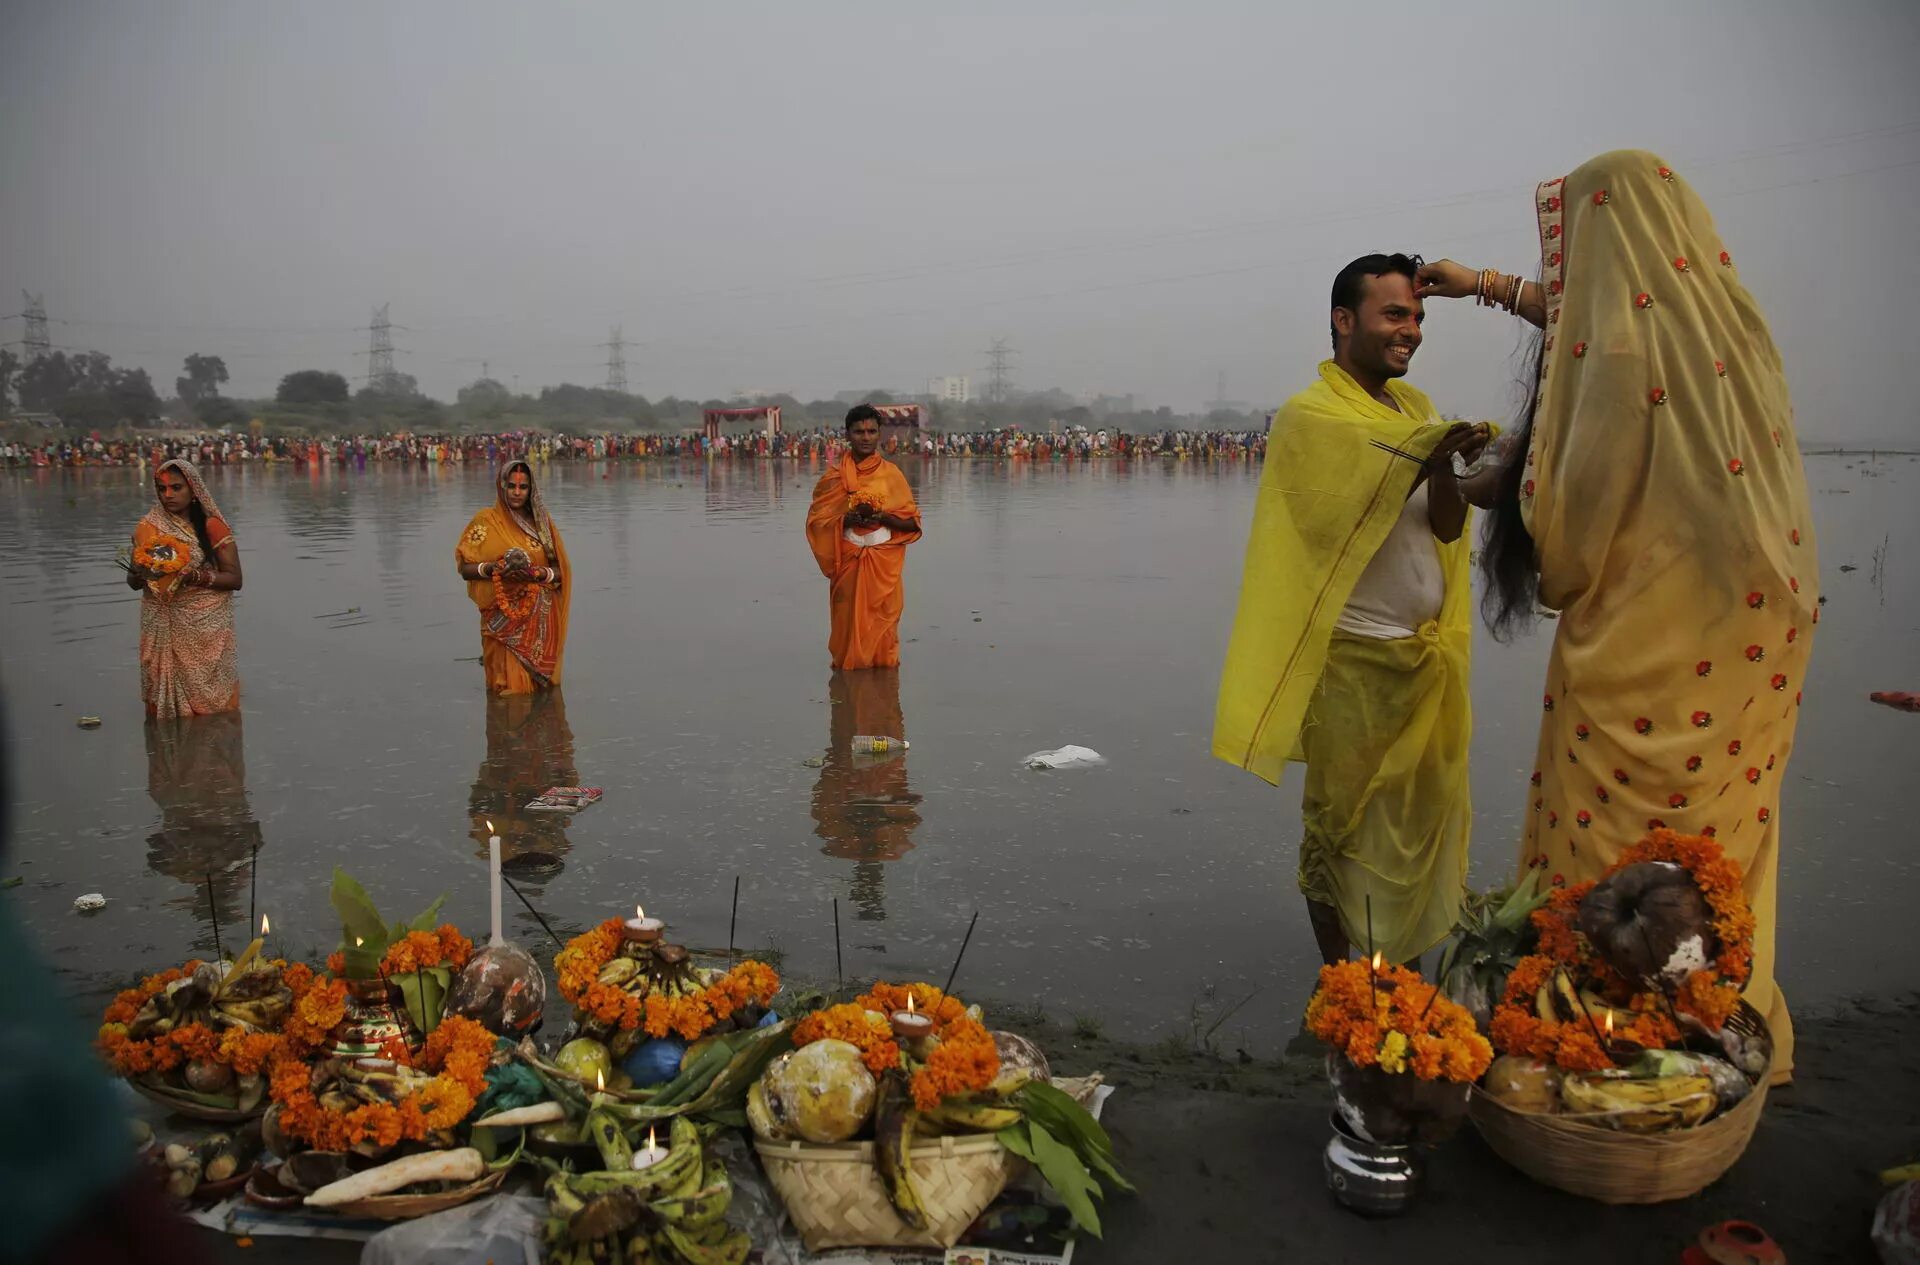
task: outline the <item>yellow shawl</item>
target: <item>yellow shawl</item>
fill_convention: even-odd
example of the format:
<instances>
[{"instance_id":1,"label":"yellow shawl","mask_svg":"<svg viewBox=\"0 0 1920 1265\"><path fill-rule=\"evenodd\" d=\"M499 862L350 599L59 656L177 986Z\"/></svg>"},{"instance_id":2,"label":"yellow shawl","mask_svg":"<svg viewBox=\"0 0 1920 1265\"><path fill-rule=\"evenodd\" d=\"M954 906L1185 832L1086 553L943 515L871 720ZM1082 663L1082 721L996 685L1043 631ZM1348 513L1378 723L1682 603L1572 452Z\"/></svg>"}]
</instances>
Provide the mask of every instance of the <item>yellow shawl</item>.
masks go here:
<instances>
[{"instance_id":1,"label":"yellow shawl","mask_svg":"<svg viewBox=\"0 0 1920 1265\"><path fill-rule=\"evenodd\" d=\"M1299 760L1298 733L1326 661L1333 628L1359 577L1390 533L1420 472L1413 463L1374 448L1368 440L1382 440L1424 457L1447 431L1426 395L1400 380L1387 384L1399 411L1377 402L1331 360L1321 363L1319 380L1287 402L1274 417L1245 562L1241 594L1218 699L1212 749L1215 756L1277 784L1288 760ZM1465 667L1470 643L1467 533L1448 546L1435 542L1447 579L1447 596L1439 621L1442 644Z\"/></svg>"}]
</instances>

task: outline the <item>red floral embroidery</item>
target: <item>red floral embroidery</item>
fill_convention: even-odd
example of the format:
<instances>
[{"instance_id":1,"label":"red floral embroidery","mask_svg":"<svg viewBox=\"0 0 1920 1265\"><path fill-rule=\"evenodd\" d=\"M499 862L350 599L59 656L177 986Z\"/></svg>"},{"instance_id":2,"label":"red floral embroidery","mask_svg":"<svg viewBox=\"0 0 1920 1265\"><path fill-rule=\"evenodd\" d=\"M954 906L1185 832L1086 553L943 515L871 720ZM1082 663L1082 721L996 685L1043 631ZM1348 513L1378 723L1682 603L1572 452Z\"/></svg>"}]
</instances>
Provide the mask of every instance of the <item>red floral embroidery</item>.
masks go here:
<instances>
[{"instance_id":1,"label":"red floral embroidery","mask_svg":"<svg viewBox=\"0 0 1920 1265\"><path fill-rule=\"evenodd\" d=\"M1782 447L1782 442L1781 434L1778 429L1774 429L1771 433L1773 441L1777 447Z\"/></svg>"},{"instance_id":2,"label":"red floral embroidery","mask_svg":"<svg viewBox=\"0 0 1920 1265\"><path fill-rule=\"evenodd\" d=\"M1690 721L1694 727L1702 729L1710 728L1712 724L1712 717L1709 711L1696 711L1691 714Z\"/></svg>"},{"instance_id":3,"label":"red floral embroidery","mask_svg":"<svg viewBox=\"0 0 1920 1265\"><path fill-rule=\"evenodd\" d=\"M1676 270L1684 273L1690 271L1690 266L1688 260L1683 256L1676 256L1673 261L1673 265Z\"/></svg>"},{"instance_id":4,"label":"red floral embroidery","mask_svg":"<svg viewBox=\"0 0 1920 1265\"><path fill-rule=\"evenodd\" d=\"M1630 777L1624 770L1616 768L1613 772L1613 777L1619 784L1624 785L1630 784Z\"/></svg>"},{"instance_id":5,"label":"red floral embroidery","mask_svg":"<svg viewBox=\"0 0 1920 1265\"><path fill-rule=\"evenodd\" d=\"M1604 786L1596 786L1595 791L1595 796L1598 801L1604 804L1610 802L1608 792Z\"/></svg>"},{"instance_id":6,"label":"red floral embroidery","mask_svg":"<svg viewBox=\"0 0 1920 1265\"><path fill-rule=\"evenodd\" d=\"M1550 694L1546 694L1544 697L1543 709L1550 713L1554 708L1554 697Z\"/></svg>"},{"instance_id":7,"label":"red floral embroidery","mask_svg":"<svg viewBox=\"0 0 1920 1265\"><path fill-rule=\"evenodd\" d=\"M1558 224L1550 224L1546 230L1546 235L1550 240L1559 238L1562 233L1562 227Z\"/></svg>"},{"instance_id":8,"label":"red floral embroidery","mask_svg":"<svg viewBox=\"0 0 1920 1265\"><path fill-rule=\"evenodd\" d=\"M1788 678L1783 674L1775 674L1771 679L1771 686L1776 691L1784 691L1788 684Z\"/></svg>"},{"instance_id":9,"label":"red floral embroidery","mask_svg":"<svg viewBox=\"0 0 1920 1265\"><path fill-rule=\"evenodd\" d=\"M1790 589L1795 593L1799 593L1799 587L1797 577L1790 577L1789 582Z\"/></svg>"},{"instance_id":10,"label":"red floral embroidery","mask_svg":"<svg viewBox=\"0 0 1920 1265\"><path fill-rule=\"evenodd\" d=\"M1764 608L1766 601L1765 595L1757 590L1748 594L1746 600L1750 608L1756 610Z\"/></svg>"},{"instance_id":11,"label":"red floral embroidery","mask_svg":"<svg viewBox=\"0 0 1920 1265\"><path fill-rule=\"evenodd\" d=\"M1758 662L1764 659L1765 652L1763 647L1757 644L1751 644L1745 648L1745 657L1751 662Z\"/></svg>"},{"instance_id":12,"label":"red floral embroidery","mask_svg":"<svg viewBox=\"0 0 1920 1265\"><path fill-rule=\"evenodd\" d=\"M1707 660L1703 660L1696 664L1696 674L1701 677L1706 677L1710 675L1712 670L1712 662Z\"/></svg>"},{"instance_id":13,"label":"red floral embroidery","mask_svg":"<svg viewBox=\"0 0 1920 1265\"><path fill-rule=\"evenodd\" d=\"M1548 813L1548 828L1557 828L1557 813L1550 810Z\"/></svg>"},{"instance_id":14,"label":"red floral embroidery","mask_svg":"<svg viewBox=\"0 0 1920 1265\"><path fill-rule=\"evenodd\" d=\"M1661 179L1670 182L1674 179L1674 174L1671 169L1663 165L1657 168L1657 173Z\"/></svg>"},{"instance_id":15,"label":"red floral embroidery","mask_svg":"<svg viewBox=\"0 0 1920 1265\"><path fill-rule=\"evenodd\" d=\"M1787 643L1791 644L1797 640L1797 628L1791 628L1787 631L1786 638Z\"/></svg>"},{"instance_id":16,"label":"red floral embroidery","mask_svg":"<svg viewBox=\"0 0 1920 1265\"><path fill-rule=\"evenodd\" d=\"M1689 773L1698 772L1702 767L1704 762L1701 756L1696 754L1689 757L1686 762L1686 768Z\"/></svg>"},{"instance_id":17,"label":"red floral embroidery","mask_svg":"<svg viewBox=\"0 0 1920 1265\"><path fill-rule=\"evenodd\" d=\"M1524 496L1529 498L1533 497L1535 490L1535 480L1529 479L1524 482L1522 490Z\"/></svg>"},{"instance_id":18,"label":"red floral embroidery","mask_svg":"<svg viewBox=\"0 0 1920 1265\"><path fill-rule=\"evenodd\" d=\"M1744 471L1744 463L1737 457L1729 460L1727 464L1727 468L1733 475L1738 476L1743 475Z\"/></svg>"},{"instance_id":19,"label":"red floral embroidery","mask_svg":"<svg viewBox=\"0 0 1920 1265\"><path fill-rule=\"evenodd\" d=\"M1820 622L1820 611L1818 607L1816 607L1812 614L1811 622L1816 625Z\"/></svg>"},{"instance_id":20,"label":"red floral embroidery","mask_svg":"<svg viewBox=\"0 0 1920 1265\"><path fill-rule=\"evenodd\" d=\"M1719 255L1719 262L1724 266L1731 266L1732 262L1731 257L1729 252L1723 250Z\"/></svg>"},{"instance_id":21,"label":"red floral embroidery","mask_svg":"<svg viewBox=\"0 0 1920 1265\"><path fill-rule=\"evenodd\" d=\"M1650 391L1649 399L1653 405L1658 406L1666 404L1668 400L1668 394L1664 388L1656 387Z\"/></svg>"},{"instance_id":22,"label":"red floral embroidery","mask_svg":"<svg viewBox=\"0 0 1920 1265\"><path fill-rule=\"evenodd\" d=\"M1736 757L1741 753L1743 745L1740 739L1735 739L1729 742L1727 750L1729 755Z\"/></svg>"},{"instance_id":23,"label":"red floral embroidery","mask_svg":"<svg viewBox=\"0 0 1920 1265\"><path fill-rule=\"evenodd\" d=\"M1685 808L1688 804L1687 796L1679 792L1675 792L1669 796L1669 804L1671 808L1678 809Z\"/></svg>"},{"instance_id":24,"label":"red floral embroidery","mask_svg":"<svg viewBox=\"0 0 1920 1265\"><path fill-rule=\"evenodd\" d=\"M1593 194L1592 201L1595 206L1602 206L1607 204L1611 201L1609 191L1602 189L1597 191Z\"/></svg>"},{"instance_id":25,"label":"red floral embroidery","mask_svg":"<svg viewBox=\"0 0 1920 1265\"><path fill-rule=\"evenodd\" d=\"M1715 360L1714 365L1717 375L1722 378L1726 378L1728 372L1726 364L1723 361Z\"/></svg>"},{"instance_id":26,"label":"red floral embroidery","mask_svg":"<svg viewBox=\"0 0 1920 1265\"><path fill-rule=\"evenodd\" d=\"M1583 341L1576 343L1572 351L1573 356L1577 359L1584 358L1588 344Z\"/></svg>"},{"instance_id":27,"label":"red floral embroidery","mask_svg":"<svg viewBox=\"0 0 1920 1265\"><path fill-rule=\"evenodd\" d=\"M1549 266L1558 268L1561 265L1563 257L1561 252L1555 250L1549 257Z\"/></svg>"},{"instance_id":28,"label":"red floral embroidery","mask_svg":"<svg viewBox=\"0 0 1920 1265\"><path fill-rule=\"evenodd\" d=\"M1557 277L1550 280L1548 284L1548 290L1550 294L1555 295L1562 293L1562 281Z\"/></svg>"},{"instance_id":29,"label":"red floral embroidery","mask_svg":"<svg viewBox=\"0 0 1920 1265\"><path fill-rule=\"evenodd\" d=\"M1550 195L1546 202L1546 209L1550 212L1556 212L1562 209L1563 205L1563 199L1558 195Z\"/></svg>"},{"instance_id":30,"label":"red floral embroidery","mask_svg":"<svg viewBox=\"0 0 1920 1265\"><path fill-rule=\"evenodd\" d=\"M1564 887L1566 882L1564 875L1560 873L1555 873L1551 878L1550 882L1553 887L1557 888Z\"/></svg>"},{"instance_id":31,"label":"red floral embroidery","mask_svg":"<svg viewBox=\"0 0 1920 1265\"><path fill-rule=\"evenodd\" d=\"M1589 740L1590 734L1590 729L1585 723L1576 724L1575 733L1577 740L1584 742Z\"/></svg>"},{"instance_id":32,"label":"red floral embroidery","mask_svg":"<svg viewBox=\"0 0 1920 1265\"><path fill-rule=\"evenodd\" d=\"M1646 826L1650 830L1666 829L1666 824L1663 819L1655 818L1649 818Z\"/></svg>"},{"instance_id":33,"label":"red floral embroidery","mask_svg":"<svg viewBox=\"0 0 1920 1265\"><path fill-rule=\"evenodd\" d=\"M1795 706L1797 707L1801 705L1802 697L1802 693L1797 691L1795 695Z\"/></svg>"},{"instance_id":34,"label":"red floral embroidery","mask_svg":"<svg viewBox=\"0 0 1920 1265\"><path fill-rule=\"evenodd\" d=\"M1635 304L1638 309L1645 310L1653 307L1653 298L1649 293L1641 292L1635 296Z\"/></svg>"},{"instance_id":35,"label":"red floral embroidery","mask_svg":"<svg viewBox=\"0 0 1920 1265\"><path fill-rule=\"evenodd\" d=\"M1790 540L1793 545L1798 546L1801 544L1801 538L1797 528L1790 530Z\"/></svg>"},{"instance_id":36,"label":"red floral embroidery","mask_svg":"<svg viewBox=\"0 0 1920 1265\"><path fill-rule=\"evenodd\" d=\"M1542 775L1540 771L1536 769L1532 774L1530 781L1531 786L1538 788L1542 782Z\"/></svg>"},{"instance_id":37,"label":"red floral embroidery","mask_svg":"<svg viewBox=\"0 0 1920 1265\"><path fill-rule=\"evenodd\" d=\"M1649 718L1641 717L1634 720L1634 728L1636 733L1642 736L1650 735L1653 730L1653 723Z\"/></svg>"},{"instance_id":38,"label":"red floral embroidery","mask_svg":"<svg viewBox=\"0 0 1920 1265\"><path fill-rule=\"evenodd\" d=\"M1750 784L1758 785L1762 777L1762 771L1756 767L1749 767L1746 771L1746 778Z\"/></svg>"},{"instance_id":39,"label":"red floral embroidery","mask_svg":"<svg viewBox=\"0 0 1920 1265\"><path fill-rule=\"evenodd\" d=\"M1760 823L1764 824L1770 821L1771 815L1770 808L1762 807L1758 811L1757 818Z\"/></svg>"},{"instance_id":40,"label":"red floral embroidery","mask_svg":"<svg viewBox=\"0 0 1920 1265\"><path fill-rule=\"evenodd\" d=\"M1717 827L1709 825L1702 828L1701 833L1705 838L1715 838L1717 835Z\"/></svg>"},{"instance_id":41,"label":"red floral embroidery","mask_svg":"<svg viewBox=\"0 0 1920 1265\"><path fill-rule=\"evenodd\" d=\"M1566 751L1567 758L1569 762L1577 765L1579 762L1578 757L1570 746Z\"/></svg>"},{"instance_id":42,"label":"red floral embroidery","mask_svg":"<svg viewBox=\"0 0 1920 1265\"><path fill-rule=\"evenodd\" d=\"M1576 817L1576 822L1580 828L1585 829L1590 827L1592 819L1591 813L1586 810L1581 810Z\"/></svg>"},{"instance_id":43,"label":"red floral embroidery","mask_svg":"<svg viewBox=\"0 0 1920 1265\"><path fill-rule=\"evenodd\" d=\"M1770 772L1774 767L1776 757L1770 754L1765 768Z\"/></svg>"}]
</instances>

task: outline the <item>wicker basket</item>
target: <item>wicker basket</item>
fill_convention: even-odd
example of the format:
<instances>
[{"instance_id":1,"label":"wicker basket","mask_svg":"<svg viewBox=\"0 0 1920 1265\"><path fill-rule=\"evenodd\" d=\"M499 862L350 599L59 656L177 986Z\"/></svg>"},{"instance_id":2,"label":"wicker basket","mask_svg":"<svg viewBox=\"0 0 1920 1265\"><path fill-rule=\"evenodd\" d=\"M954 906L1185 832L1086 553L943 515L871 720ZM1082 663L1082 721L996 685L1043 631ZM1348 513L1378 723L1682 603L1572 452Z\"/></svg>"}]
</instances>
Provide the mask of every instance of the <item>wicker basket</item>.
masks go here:
<instances>
[{"instance_id":1,"label":"wicker basket","mask_svg":"<svg viewBox=\"0 0 1920 1265\"><path fill-rule=\"evenodd\" d=\"M1731 1110L1702 1125L1660 1134L1628 1134L1568 1117L1516 1111L1474 1088L1468 1115L1489 1147L1514 1167L1543 1184L1607 1204L1652 1204L1691 1197L1724 1175L1747 1149L1764 1107L1771 1071L1771 1060L1751 1093ZM1765 1021L1745 1003L1732 1022L1747 1032L1767 1033Z\"/></svg>"},{"instance_id":2,"label":"wicker basket","mask_svg":"<svg viewBox=\"0 0 1920 1265\"><path fill-rule=\"evenodd\" d=\"M911 1166L916 1189L927 1211L928 1229L915 1231L900 1219L876 1171L873 1142L828 1145L755 1140L756 1151L809 1252L844 1246L952 1246L1026 1164L1008 1151L990 1134L913 1139Z\"/></svg>"},{"instance_id":3,"label":"wicker basket","mask_svg":"<svg viewBox=\"0 0 1920 1265\"><path fill-rule=\"evenodd\" d=\"M441 1193L410 1195L395 1194L372 1196L332 1207L326 1211L350 1218L391 1221L408 1220L449 1209L496 1190L503 1184L510 1170L504 1167L463 1186Z\"/></svg>"}]
</instances>

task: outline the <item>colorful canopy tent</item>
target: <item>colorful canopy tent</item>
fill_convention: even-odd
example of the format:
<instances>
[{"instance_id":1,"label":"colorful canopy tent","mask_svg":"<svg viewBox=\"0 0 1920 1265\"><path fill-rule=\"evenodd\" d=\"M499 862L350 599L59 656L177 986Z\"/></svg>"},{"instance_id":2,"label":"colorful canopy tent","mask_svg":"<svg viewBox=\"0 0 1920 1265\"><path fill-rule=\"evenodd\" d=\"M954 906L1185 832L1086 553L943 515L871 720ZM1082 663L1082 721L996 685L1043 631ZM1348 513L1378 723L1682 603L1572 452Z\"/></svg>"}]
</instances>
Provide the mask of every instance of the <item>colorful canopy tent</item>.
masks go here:
<instances>
[{"instance_id":1,"label":"colorful canopy tent","mask_svg":"<svg viewBox=\"0 0 1920 1265\"><path fill-rule=\"evenodd\" d=\"M760 406L756 407L711 409L703 410L703 427L708 440L719 439L727 423L765 421L765 434L770 437L781 431L781 411L779 406Z\"/></svg>"},{"instance_id":2,"label":"colorful canopy tent","mask_svg":"<svg viewBox=\"0 0 1920 1265\"><path fill-rule=\"evenodd\" d=\"M874 404L874 408L880 414L883 431L890 428L903 427L917 430L922 426L924 417L922 406L918 404Z\"/></svg>"}]
</instances>

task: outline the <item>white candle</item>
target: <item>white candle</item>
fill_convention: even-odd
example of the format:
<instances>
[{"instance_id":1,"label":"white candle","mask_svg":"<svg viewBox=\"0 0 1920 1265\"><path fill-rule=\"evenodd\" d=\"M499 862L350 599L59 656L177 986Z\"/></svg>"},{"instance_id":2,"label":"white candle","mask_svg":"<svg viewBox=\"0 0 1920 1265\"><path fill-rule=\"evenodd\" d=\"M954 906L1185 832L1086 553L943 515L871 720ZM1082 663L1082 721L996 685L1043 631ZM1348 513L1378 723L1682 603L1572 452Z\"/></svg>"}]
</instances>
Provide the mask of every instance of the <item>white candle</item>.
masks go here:
<instances>
[{"instance_id":1,"label":"white candle","mask_svg":"<svg viewBox=\"0 0 1920 1265\"><path fill-rule=\"evenodd\" d=\"M644 1170L664 1160L668 1154L668 1148L658 1146L654 1129L650 1128L646 1147L636 1150L633 1154L631 1163L633 1170Z\"/></svg>"},{"instance_id":2,"label":"white candle","mask_svg":"<svg viewBox=\"0 0 1920 1265\"><path fill-rule=\"evenodd\" d=\"M636 918L627 919L624 924L625 939L646 943L657 941L661 937L664 927L662 920L645 916L643 907L636 905Z\"/></svg>"},{"instance_id":3,"label":"white candle","mask_svg":"<svg viewBox=\"0 0 1920 1265\"><path fill-rule=\"evenodd\" d=\"M504 944L502 933L502 862L501 853L502 839L496 834L489 834L489 857L491 888L490 896L491 916L491 945ZM488 826L490 833L493 825L489 820Z\"/></svg>"}]
</instances>

